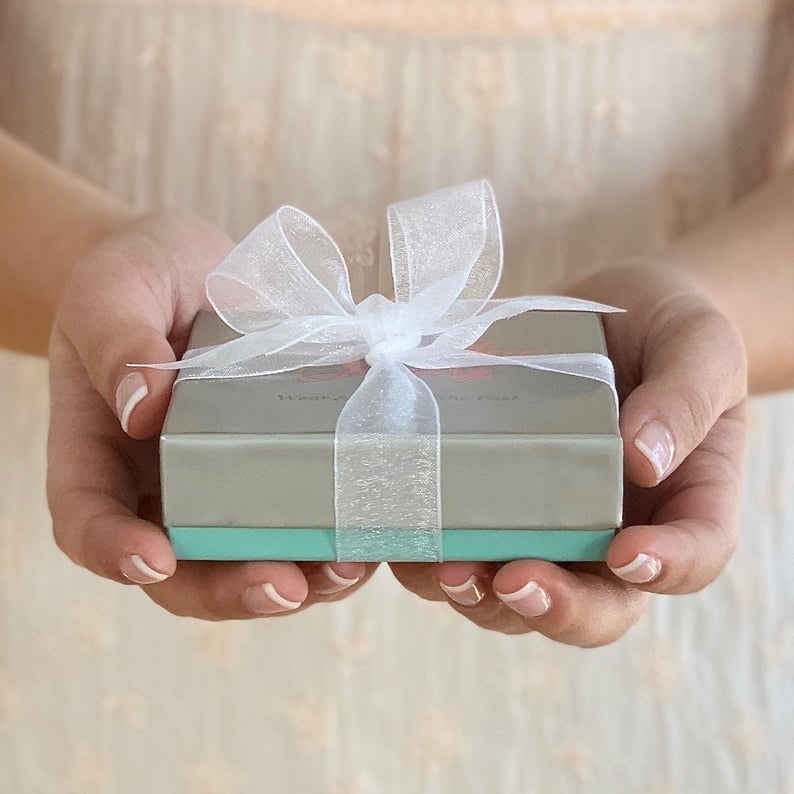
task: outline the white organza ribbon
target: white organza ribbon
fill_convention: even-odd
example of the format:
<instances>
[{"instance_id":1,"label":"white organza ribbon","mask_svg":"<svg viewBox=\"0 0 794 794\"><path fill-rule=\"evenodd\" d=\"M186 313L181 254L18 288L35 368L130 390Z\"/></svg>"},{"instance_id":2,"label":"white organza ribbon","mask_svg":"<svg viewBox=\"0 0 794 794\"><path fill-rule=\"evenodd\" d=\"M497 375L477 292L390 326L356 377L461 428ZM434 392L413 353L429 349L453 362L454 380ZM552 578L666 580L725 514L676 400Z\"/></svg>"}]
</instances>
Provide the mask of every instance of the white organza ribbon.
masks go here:
<instances>
[{"instance_id":1,"label":"white organza ribbon","mask_svg":"<svg viewBox=\"0 0 794 794\"><path fill-rule=\"evenodd\" d=\"M613 368L607 356L590 353L516 356L492 355L468 349L495 321L532 311L616 312L611 306L559 296L541 296L492 300L502 269L501 229L491 185L478 180L389 206L388 227L395 302L375 293L357 304L352 299L345 260L335 242L312 218L291 206L281 207L250 233L206 279L207 297L222 321L243 336L158 369L184 369L181 378L231 378L273 374L311 366L325 366L365 359L370 366L361 384L342 408L335 429L334 469L337 560L362 559L362 548L374 548L387 537L393 549L394 531L413 529L403 559L441 560L439 407L429 387L410 370L515 365L608 383L616 399Z\"/></svg>"}]
</instances>

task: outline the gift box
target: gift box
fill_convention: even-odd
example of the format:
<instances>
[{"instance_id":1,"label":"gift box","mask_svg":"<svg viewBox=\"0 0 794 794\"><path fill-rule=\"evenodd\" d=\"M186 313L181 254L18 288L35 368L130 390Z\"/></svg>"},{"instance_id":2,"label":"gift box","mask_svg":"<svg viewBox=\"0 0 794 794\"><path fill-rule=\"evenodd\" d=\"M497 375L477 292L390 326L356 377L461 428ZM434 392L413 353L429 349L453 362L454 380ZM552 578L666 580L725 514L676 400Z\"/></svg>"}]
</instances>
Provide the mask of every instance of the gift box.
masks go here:
<instances>
[{"instance_id":1,"label":"gift box","mask_svg":"<svg viewBox=\"0 0 794 794\"><path fill-rule=\"evenodd\" d=\"M181 370L160 440L164 522L177 558L395 561L500 560L528 557L573 561L602 559L621 519L622 459L617 396L599 315L618 308L561 296L527 296L493 299L502 269L502 237L492 188L481 180L390 205L387 216L394 299L376 294L354 303L340 248L316 222L296 208L284 206L263 221L207 277L206 292L215 313L199 315L183 361L145 366Z\"/></svg>"},{"instance_id":2,"label":"gift box","mask_svg":"<svg viewBox=\"0 0 794 794\"><path fill-rule=\"evenodd\" d=\"M510 365L423 371L416 373L432 390L440 409L442 556L449 560L505 560L528 557L567 561L603 559L622 514L622 448L615 403L609 387L602 382ZM246 378L180 380L176 385L161 439L164 522L178 559L254 559L335 560L334 431L341 408L361 384L366 367L363 362ZM600 318L596 314L569 312L532 312L494 323L473 347L492 354L606 353ZM418 530L404 528L362 533L356 558L364 560L416 560ZM195 323L190 348L216 345L237 336L212 313L203 313Z\"/></svg>"}]
</instances>

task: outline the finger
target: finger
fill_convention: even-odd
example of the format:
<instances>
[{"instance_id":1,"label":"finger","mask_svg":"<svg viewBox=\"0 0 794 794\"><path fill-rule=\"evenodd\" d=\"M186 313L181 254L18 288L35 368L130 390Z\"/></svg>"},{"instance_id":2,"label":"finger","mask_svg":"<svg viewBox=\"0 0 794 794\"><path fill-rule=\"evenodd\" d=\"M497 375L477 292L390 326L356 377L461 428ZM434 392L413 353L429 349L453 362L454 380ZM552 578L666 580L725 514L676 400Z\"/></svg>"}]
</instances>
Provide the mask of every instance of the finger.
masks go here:
<instances>
[{"instance_id":1,"label":"finger","mask_svg":"<svg viewBox=\"0 0 794 794\"><path fill-rule=\"evenodd\" d=\"M78 305L85 290L78 279L69 289L59 313L58 323L75 348L93 386L116 416L124 431L134 438L145 438L157 433L163 423L176 373L145 369L130 369L126 364L171 362L175 360L174 352L167 338L170 328L169 312L133 268L114 275L112 268L95 275L90 311L81 310Z\"/></svg>"},{"instance_id":2,"label":"finger","mask_svg":"<svg viewBox=\"0 0 794 794\"><path fill-rule=\"evenodd\" d=\"M687 295L669 303L653 323L643 348L641 384L628 395L621 408L620 426L625 445L626 475L631 482L644 487L654 486L672 473L701 442L721 415L741 401L746 393L746 365L744 349L739 333L725 317L695 296Z\"/></svg>"},{"instance_id":3,"label":"finger","mask_svg":"<svg viewBox=\"0 0 794 794\"><path fill-rule=\"evenodd\" d=\"M401 585L414 594L426 600L435 601L446 601L444 593L433 578L433 567L438 563L406 562L400 563L389 563L390 570Z\"/></svg>"},{"instance_id":4,"label":"finger","mask_svg":"<svg viewBox=\"0 0 794 794\"><path fill-rule=\"evenodd\" d=\"M125 451L135 443L125 439L111 411L91 386L74 351L64 338L54 339L52 420L49 442L48 494L57 544L74 562L97 574L119 582L141 584L150 596L172 613L212 620L250 617L296 611L306 600L308 588L304 575L295 563L272 562L236 564L177 562L163 529L136 516L140 505L139 486L131 466L134 456Z\"/></svg>"},{"instance_id":5,"label":"finger","mask_svg":"<svg viewBox=\"0 0 794 794\"><path fill-rule=\"evenodd\" d=\"M452 608L464 617L482 628L508 634L528 633L532 631L521 618L507 608L493 593L492 581L499 564L480 562L444 562L440 563L390 563L391 570L401 584L414 594L428 601L447 601Z\"/></svg>"},{"instance_id":6,"label":"finger","mask_svg":"<svg viewBox=\"0 0 794 794\"><path fill-rule=\"evenodd\" d=\"M496 596L509 611L501 616L503 627L499 629L511 634L532 629L560 643L584 647L596 647L615 641L637 622L643 613L648 599L647 594L618 581L605 569L605 575L582 570L567 570L550 562L535 560L519 560L505 564L495 575L493 585ZM474 622L478 622L478 606L468 612Z\"/></svg>"},{"instance_id":7,"label":"finger","mask_svg":"<svg viewBox=\"0 0 794 794\"><path fill-rule=\"evenodd\" d=\"M374 573L375 566L367 566L364 562L335 562L335 561L302 565L309 587L309 591L316 600L325 601L336 600L349 594L352 588L364 579L365 575Z\"/></svg>"},{"instance_id":8,"label":"finger","mask_svg":"<svg viewBox=\"0 0 794 794\"><path fill-rule=\"evenodd\" d=\"M155 602L174 615L213 621L267 617L296 613L308 604L309 588L303 572L297 563L278 561L229 562L214 561L180 561L175 574L167 580L144 588L147 595Z\"/></svg>"},{"instance_id":9,"label":"finger","mask_svg":"<svg viewBox=\"0 0 794 794\"><path fill-rule=\"evenodd\" d=\"M158 433L164 422L176 373L144 368L121 370L125 363L164 363L175 361L174 353L164 336L154 329L120 322L116 327L125 339L124 343L119 342L114 350L105 354L113 361L100 362L93 367L97 381L105 372L122 371L115 379L117 383L113 389L113 405L120 424L125 433L135 439L148 438Z\"/></svg>"},{"instance_id":10,"label":"finger","mask_svg":"<svg viewBox=\"0 0 794 794\"><path fill-rule=\"evenodd\" d=\"M453 588L454 595L473 598L470 589L464 586L472 576L480 593L475 603L463 604L446 595L452 608L481 628L507 634L522 634L537 631L557 641L583 647L593 647L615 641L636 622L644 611L647 595L619 581L602 564L597 574L583 566L583 571L568 571L550 562L522 559L500 566L490 563L412 563L390 564L395 576L407 589L428 600L444 599L446 588Z\"/></svg>"},{"instance_id":11,"label":"finger","mask_svg":"<svg viewBox=\"0 0 794 794\"><path fill-rule=\"evenodd\" d=\"M682 594L700 590L714 580L724 567L736 548L745 432L745 405L741 404L724 415L711 430L705 440L659 488L658 502L648 525L631 526L619 532L608 550L607 562L615 575L649 592Z\"/></svg>"},{"instance_id":12,"label":"finger","mask_svg":"<svg viewBox=\"0 0 794 794\"><path fill-rule=\"evenodd\" d=\"M452 608L480 627L506 633L526 633L531 630L502 604L493 594L492 579L500 565L494 563L453 561L438 563L391 563L390 567L398 581L411 592L428 601L447 601Z\"/></svg>"},{"instance_id":13,"label":"finger","mask_svg":"<svg viewBox=\"0 0 794 794\"><path fill-rule=\"evenodd\" d=\"M160 585L145 588L147 595L172 614L214 621L276 616L296 613L315 604L341 600L362 587L373 574L377 566L360 563L301 563L278 561L217 562L182 561L173 577ZM332 572L331 577L326 579L322 570L327 564ZM332 585L336 587L332 592L320 592L314 587L327 591ZM340 587L340 579L347 581Z\"/></svg>"},{"instance_id":14,"label":"finger","mask_svg":"<svg viewBox=\"0 0 794 794\"><path fill-rule=\"evenodd\" d=\"M440 588L446 595L450 605L455 611L481 628L506 634L525 634L535 631L522 617L506 607L502 600L496 596L493 586L494 576L502 565L495 563L445 562L433 566L432 576Z\"/></svg>"},{"instance_id":15,"label":"finger","mask_svg":"<svg viewBox=\"0 0 794 794\"><path fill-rule=\"evenodd\" d=\"M350 563L300 563L276 561L221 562L182 561L173 577L159 585L145 588L147 595L172 614L210 620L246 619L294 614L317 603L341 600L362 587L374 573L378 565L354 562ZM325 578L325 565L332 572L330 578ZM332 585L336 588L331 592L318 592L330 590Z\"/></svg>"},{"instance_id":16,"label":"finger","mask_svg":"<svg viewBox=\"0 0 794 794\"><path fill-rule=\"evenodd\" d=\"M491 591L492 578L498 568L496 564L481 562L460 562L455 561L439 563L433 566L432 571L433 580L451 602L459 607L470 608L480 605Z\"/></svg>"},{"instance_id":17,"label":"finger","mask_svg":"<svg viewBox=\"0 0 794 794\"><path fill-rule=\"evenodd\" d=\"M47 495L57 544L73 561L99 575L118 581L151 584L172 575L176 567L173 551L161 528L138 518L138 484L121 445L132 443L124 437L114 416L88 381L75 351L58 331L53 334L51 369L51 419L48 447Z\"/></svg>"},{"instance_id":18,"label":"finger","mask_svg":"<svg viewBox=\"0 0 794 794\"><path fill-rule=\"evenodd\" d=\"M129 369L129 363L161 363L175 361L175 353L168 339L183 344L196 311L204 302L204 276L225 254L231 244L221 232L201 232L207 243L197 256L179 236L198 232L188 224L177 225L176 240L157 240L143 234L113 241L96 252L93 258L75 269L59 309L58 322L78 353L92 384L115 413L125 432L134 438L147 438L160 431L167 408L175 373L148 369Z\"/></svg>"},{"instance_id":19,"label":"finger","mask_svg":"<svg viewBox=\"0 0 794 794\"><path fill-rule=\"evenodd\" d=\"M315 593L310 599L308 580L297 564L289 562L215 563L181 562L178 567L170 544L161 528L137 517L142 508L153 513L157 498L140 497L141 483L134 469L138 448L149 447L149 465L156 464L156 452L148 442L132 442L124 437L111 411L91 385L71 344L57 331L52 338L52 417L49 442L48 494L56 543L73 561L99 575L119 582L142 584L152 599L174 614L211 620L238 619L292 612L319 600L338 600L371 575L364 563L331 563L328 568L334 578L323 578L322 565L307 566L318 569L311 574L319 589L340 588L332 592Z\"/></svg>"}]
</instances>

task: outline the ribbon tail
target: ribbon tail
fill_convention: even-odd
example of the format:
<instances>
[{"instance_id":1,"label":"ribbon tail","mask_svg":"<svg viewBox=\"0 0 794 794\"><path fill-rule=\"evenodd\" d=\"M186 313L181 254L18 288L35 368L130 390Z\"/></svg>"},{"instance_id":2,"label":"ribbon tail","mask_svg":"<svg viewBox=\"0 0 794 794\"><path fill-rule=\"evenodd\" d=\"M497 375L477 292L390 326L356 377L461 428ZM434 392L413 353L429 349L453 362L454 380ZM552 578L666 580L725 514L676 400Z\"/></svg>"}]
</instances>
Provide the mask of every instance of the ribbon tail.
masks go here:
<instances>
[{"instance_id":1,"label":"ribbon tail","mask_svg":"<svg viewBox=\"0 0 794 794\"><path fill-rule=\"evenodd\" d=\"M410 304L417 318L441 323L444 328L464 320L478 311L493 295L502 271L502 240L498 214L492 188L486 180L480 180L433 192L424 196L390 205L387 212L390 254L396 302Z\"/></svg>"},{"instance_id":2,"label":"ribbon tail","mask_svg":"<svg viewBox=\"0 0 794 794\"><path fill-rule=\"evenodd\" d=\"M617 410L619 404L619 400L616 387L614 365L608 357L599 353L563 353L559 354L506 357L505 363L512 363L530 368L554 372L600 382L608 385Z\"/></svg>"},{"instance_id":3,"label":"ribbon tail","mask_svg":"<svg viewBox=\"0 0 794 794\"><path fill-rule=\"evenodd\" d=\"M440 426L438 404L428 386L401 363L383 362L375 365L368 371L361 385L344 406L337 421L334 445L334 483L336 560L341 561L359 560L436 561L442 560L440 489Z\"/></svg>"},{"instance_id":4,"label":"ribbon tail","mask_svg":"<svg viewBox=\"0 0 794 794\"><path fill-rule=\"evenodd\" d=\"M319 316L309 316L281 321L262 331L255 331L214 346L191 350L180 361L154 364L128 364L129 367L142 367L169 371L180 370L179 379L232 378L271 374L297 369L307 366L320 366L331 363L340 363L360 358L364 349L357 337L357 328L346 318Z\"/></svg>"},{"instance_id":5,"label":"ribbon tail","mask_svg":"<svg viewBox=\"0 0 794 794\"><path fill-rule=\"evenodd\" d=\"M615 384L615 375L613 363L608 357L600 353L565 353L519 356L495 355L467 349L454 349L431 346L415 351L405 358L409 366L426 369L440 369L482 366L521 366L537 370L548 371L601 382L608 386L617 407L619 401Z\"/></svg>"}]
</instances>

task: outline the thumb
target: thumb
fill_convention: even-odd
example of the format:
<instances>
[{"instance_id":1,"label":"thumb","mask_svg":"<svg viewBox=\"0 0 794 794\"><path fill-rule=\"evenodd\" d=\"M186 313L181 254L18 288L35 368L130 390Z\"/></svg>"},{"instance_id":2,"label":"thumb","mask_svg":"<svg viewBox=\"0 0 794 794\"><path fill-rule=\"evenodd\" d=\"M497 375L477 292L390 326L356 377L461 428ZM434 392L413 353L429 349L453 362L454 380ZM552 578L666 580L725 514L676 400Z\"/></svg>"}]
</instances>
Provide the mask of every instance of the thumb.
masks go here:
<instances>
[{"instance_id":1,"label":"thumb","mask_svg":"<svg viewBox=\"0 0 794 794\"><path fill-rule=\"evenodd\" d=\"M668 477L704 439L719 417L726 411L740 403L746 394L746 356L740 335L727 318L715 309L699 302L691 302L679 312L667 313L664 323L650 330L643 349L641 384L626 397L621 409L620 428L624 442L626 474L629 480L640 487L652 487Z\"/></svg>"},{"instance_id":2,"label":"thumb","mask_svg":"<svg viewBox=\"0 0 794 794\"><path fill-rule=\"evenodd\" d=\"M103 257L98 261L79 266L73 273L58 310L52 339L60 332L79 358L93 387L103 398L129 436L138 439L148 438L157 434L162 427L176 373L126 366L131 363L149 363L172 362L176 357L167 336L183 337L187 331L176 326L170 292L163 280L147 278L148 267L126 257L125 267L115 267L113 261Z\"/></svg>"},{"instance_id":3,"label":"thumb","mask_svg":"<svg viewBox=\"0 0 794 794\"><path fill-rule=\"evenodd\" d=\"M163 425L176 372L166 372L144 368L133 369L128 367L122 370L113 391L113 407L123 430L132 438L141 439L150 437L158 433ZM109 364L109 371L123 367L124 363L162 363L175 361L173 350L162 335L150 329L135 327L135 336L128 339L123 346L119 345L114 361Z\"/></svg>"},{"instance_id":4,"label":"thumb","mask_svg":"<svg viewBox=\"0 0 794 794\"><path fill-rule=\"evenodd\" d=\"M79 330L72 327L64 333L81 360L92 385L102 396L117 418L125 433L135 439L148 438L158 434L163 424L177 372L128 367L129 363L161 363L175 361L175 354L166 337L163 325L146 304L140 302L130 303L114 305L112 312L108 307L97 306L80 325Z\"/></svg>"},{"instance_id":5,"label":"thumb","mask_svg":"<svg viewBox=\"0 0 794 794\"><path fill-rule=\"evenodd\" d=\"M56 327L73 347L81 360L93 387L100 393L128 435L137 439L149 438L160 432L166 413L176 372L127 367L131 363L165 363L175 361L174 343L178 353L185 344L196 312L205 305L204 282L206 275L234 246L224 232L200 218L180 213L161 213L144 218L99 248L73 271L58 310Z\"/></svg>"}]
</instances>

